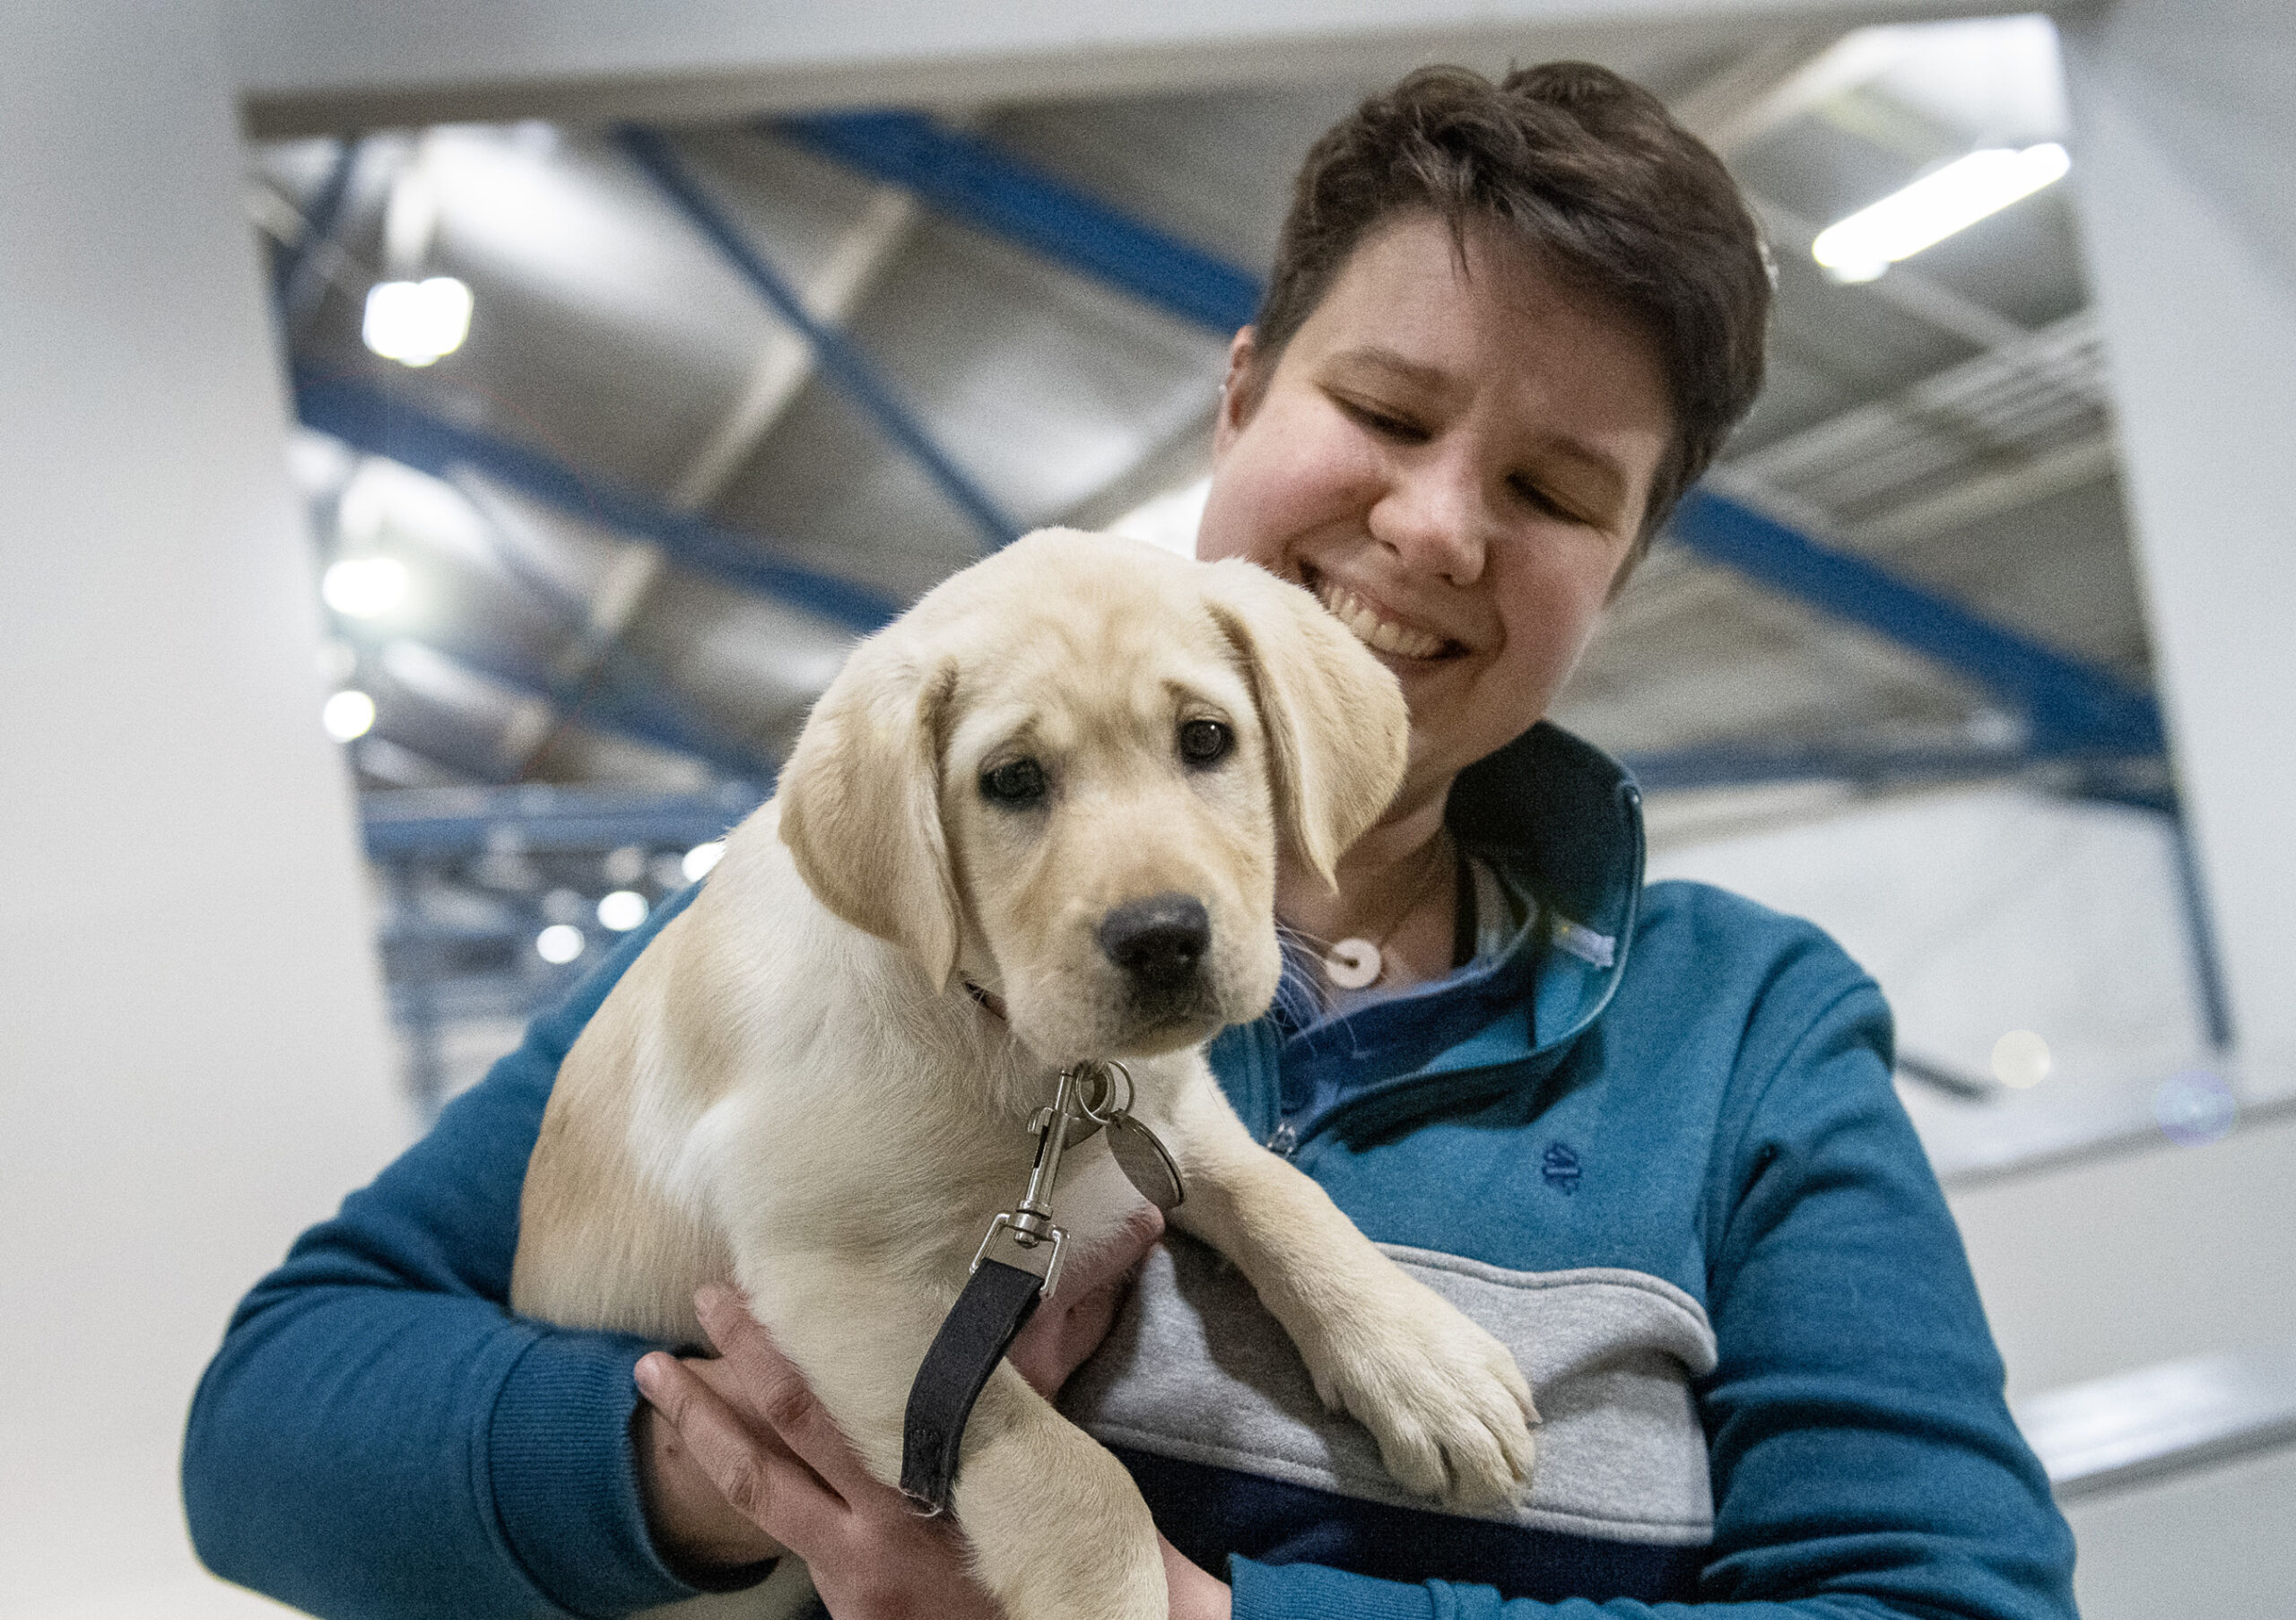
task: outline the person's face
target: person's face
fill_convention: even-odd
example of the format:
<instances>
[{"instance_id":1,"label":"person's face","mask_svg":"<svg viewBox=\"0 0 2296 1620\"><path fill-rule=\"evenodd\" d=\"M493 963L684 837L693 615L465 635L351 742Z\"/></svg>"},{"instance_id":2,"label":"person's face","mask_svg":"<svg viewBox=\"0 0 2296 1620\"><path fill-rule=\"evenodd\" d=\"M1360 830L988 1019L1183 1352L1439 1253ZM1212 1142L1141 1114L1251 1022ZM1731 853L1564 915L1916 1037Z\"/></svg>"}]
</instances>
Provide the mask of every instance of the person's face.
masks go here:
<instances>
[{"instance_id":1,"label":"person's face","mask_svg":"<svg viewBox=\"0 0 2296 1620\"><path fill-rule=\"evenodd\" d=\"M1360 245L1272 369L1258 361L1248 328L1237 337L1214 445L1214 475L1196 546L1199 558L1245 557L1311 590L1399 675L1413 719L1412 766L1399 806L1445 788L1458 770L1512 740L1542 717L1581 653L1636 536L1672 429L1666 387L1653 345L1625 317L1564 284L1488 231L1470 227L1464 271L1447 226L1432 213L1407 213L1380 227Z\"/></svg>"}]
</instances>

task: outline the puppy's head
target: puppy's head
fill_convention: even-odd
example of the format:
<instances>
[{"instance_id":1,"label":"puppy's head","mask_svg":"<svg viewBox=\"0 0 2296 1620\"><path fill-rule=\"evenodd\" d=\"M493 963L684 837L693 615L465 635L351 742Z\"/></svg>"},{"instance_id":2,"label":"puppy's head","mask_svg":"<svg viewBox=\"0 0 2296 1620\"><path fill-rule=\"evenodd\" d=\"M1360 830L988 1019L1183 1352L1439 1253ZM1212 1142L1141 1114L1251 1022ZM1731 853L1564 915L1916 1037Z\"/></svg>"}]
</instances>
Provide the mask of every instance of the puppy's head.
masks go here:
<instances>
[{"instance_id":1,"label":"puppy's head","mask_svg":"<svg viewBox=\"0 0 2296 1620\"><path fill-rule=\"evenodd\" d=\"M1050 1061L1159 1053L1264 1010L1279 974L1272 903L1279 839L1322 875L1392 797L1405 765L1408 720L1395 679L1306 593L1240 561L1201 565L1124 539L1047 530L953 577L857 650L816 708L781 778L779 831L817 898L848 923L909 948L938 987L959 973L1002 997L1013 1030Z\"/></svg>"}]
</instances>

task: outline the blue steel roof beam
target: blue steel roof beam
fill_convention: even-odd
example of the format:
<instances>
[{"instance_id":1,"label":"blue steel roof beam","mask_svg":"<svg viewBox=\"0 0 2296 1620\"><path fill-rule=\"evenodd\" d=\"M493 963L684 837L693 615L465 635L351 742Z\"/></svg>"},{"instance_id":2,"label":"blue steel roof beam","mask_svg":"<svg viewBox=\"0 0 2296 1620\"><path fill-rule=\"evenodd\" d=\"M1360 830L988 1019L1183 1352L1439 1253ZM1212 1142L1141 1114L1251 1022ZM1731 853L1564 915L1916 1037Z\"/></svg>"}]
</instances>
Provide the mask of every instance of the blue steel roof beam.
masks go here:
<instances>
[{"instance_id":1,"label":"blue steel roof beam","mask_svg":"<svg viewBox=\"0 0 2296 1620\"><path fill-rule=\"evenodd\" d=\"M2189 821L2172 800L2170 816L2180 901L2191 970L2205 1028L2213 1050L2228 1054L2236 1045L2235 1026L2207 885L2199 865Z\"/></svg>"},{"instance_id":2,"label":"blue steel roof beam","mask_svg":"<svg viewBox=\"0 0 2296 1620\"><path fill-rule=\"evenodd\" d=\"M399 693L387 692L378 696L370 684L363 687L378 701L378 718L366 733L348 745L361 771L370 768L370 744L410 755L434 771L472 783L498 784L510 780L498 739L481 726L458 724L465 717L450 713L448 727L444 729L430 719L430 710L446 708L418 692L412 705ZM387 778L387 768L376 772Z\"/></svg>"},{"instance_id":3,"label":"blue steel roof beam","mask_svg":"<svg viewBox=\"0 0 2296 1620\"><path fill-rule=\"evenodd\" d=\"M552 715L554 733L569 724L699 762L718 774L747 779L755 776L769 764L745 749L712 736L658 705L624 701L570 691L518 666L470 648L425 644L428 649L488 684L544 707ZM488 758L446 758L436 742L420 740L410 751L458 773L500 784L510 780L496 745L483 744ZM393 728L387 701L384 716L369 736L396 747L409 748L404 734Z\"/></svg>"},{"instance_id":4,"label":"blue steel roof beam","mask_svg":"<svg viewBox=\"0 0 2296 1620\"><path fill-rule=\"evenodd\" d=\"M732 266L814 350L821 370L848 395L967 516L993 547L1010 542L1022 530L949 456L844 334L813 318L795 289L765 260L679 157L665 135L643 126L625 126L615 132L616 143L662 193L719 251Z\"/></svg>"},{"instance_id":5,"label":"blue steel roof beam","mask_svg":"<svg viewBox=\"0 0 2296 1620\"><path fill-rule=\"evenodd\" d=\"M2013 706L2029 722L2029 749L2036 754L2096 753L2156 754L2166 746L2161 717L2153 700L2105 671L2000 626L1861 557L1828 547L1750 508L1702 488L1683 498L1670 528L1691 550L1770 588L1883 635L1976 682Z\"/></svg>"},{"instance_id":6,"label":"blue steel roof beam","mask_svg":"<svg viewBox=\"0 0 2296 1620\"><path fill-rule=\"evenodd\" d=\"M498 519L483 503L478 507L493 539L492 556L517 583L550 609L561 630L577 639L580 657L571 665L553 660L550 680L557 692L572 694L559 724L578 719L602 692L611 704L616 694L623 694L668 719L668 726L655 726L656 732L688 727L679 704L655 701L660 675L639 661L620 640L602 640L596 632L586 601L526 561L516 544L499 533ZM559 728L555 725L520 761L516 775L522 777L547 754ZM483 489L474 493L465 480L448 480L467 497L481 504L488 498ZM712 756L728 752L720 746L712 750Z\"/></svg>"},{"instance_id":7,"label":"blue steel roof beam","mask_svg":"<svg viewBox=\"0 0 2296 1620\"><path fill-rule=\"evenodd\" d=\"M731 737L690 718L648 692L602 681L569 681L504 654L500 649L465 640L430 638L421 641L430 651L513 693L545 705L560 719L697 760L737 780L773 772L778 762L744 739Z\"/></svg>"},{"instance_id":8,"label":"blue steel roof beam","mask_svg":"<svg viewBox=\"0 0 2296 1620\"><path fill-rule=\"evenodd\" d=\"M1022 161L978 137L945 129L923 115L900 110L870 110L804 116L762 122L760 131L780 135L881 182L904 187L928 206L957 222L1020 246L1086 276L1103 282L1187 321L1229 335L1253 319L1262 291L1257 277Z\"/></svg>"},{"instance_id":9,"label":"blue steel roof beam","mask_svg":"<svg viewBox=\"0 0 2296 1620\"><path fill-rule=\"evenodd\" d=\"M490 433L456 423L370 382L296 369L297 407L302 422L365 452L387 457L443 479L456 467L470 467L492 481L568 514L652 541L677 565L865 634L883 627L900 611L892 601L868 588L768 556L747 538L669 508L652 497L608 479L582 474L543 453Z\"/></svg>"}]
</instances>

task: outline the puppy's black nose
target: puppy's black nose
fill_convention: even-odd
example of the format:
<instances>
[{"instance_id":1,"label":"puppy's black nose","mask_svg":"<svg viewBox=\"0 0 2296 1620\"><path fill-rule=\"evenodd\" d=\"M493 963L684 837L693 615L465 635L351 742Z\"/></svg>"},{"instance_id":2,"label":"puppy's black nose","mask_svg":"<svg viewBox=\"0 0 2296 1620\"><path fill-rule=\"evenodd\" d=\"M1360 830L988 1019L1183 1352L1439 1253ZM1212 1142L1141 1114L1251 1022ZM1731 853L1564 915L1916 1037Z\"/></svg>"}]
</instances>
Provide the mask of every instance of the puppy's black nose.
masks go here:
<instances>
[{"instance_id":1,"label":"puppy's black nose","mask_svg":"<svg viewBox=\"0 0 2296 1620\"><path fill-rule=\"evenodd\" d=\"M1211 939L1210 919L1203 904L1189 894L1169 893L1126 902L1109 911L1097 930L1097 939L1104 953L1146 990L1178 990L1192 981Z\"/></svg>"}]
</instances>

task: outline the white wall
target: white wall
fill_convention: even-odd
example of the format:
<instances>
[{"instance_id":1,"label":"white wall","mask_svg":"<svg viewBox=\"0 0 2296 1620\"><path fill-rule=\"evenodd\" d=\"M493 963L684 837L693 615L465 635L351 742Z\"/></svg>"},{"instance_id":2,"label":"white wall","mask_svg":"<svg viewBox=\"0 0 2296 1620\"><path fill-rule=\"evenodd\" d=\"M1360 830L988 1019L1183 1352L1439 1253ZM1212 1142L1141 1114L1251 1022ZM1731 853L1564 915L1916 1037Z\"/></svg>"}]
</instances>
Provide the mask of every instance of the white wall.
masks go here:
<instances>
[{"instance_id":1,"label":"white wall","mask_svg":"<svg viewBox=\"0 0 2296 1620\"><path fill-rule=\"evenodd\" d=\"M2296 868L2288 806L2296 801L2296 684L2287 623L2296 603L2296 535L2285 476L2296 459L2296 224L2287 179L2296 168L2296 13L2281 0L2122 0L2062 23L2084 244L2113 378L2119 446L2178 777L2214 906L2239 1043L2251 1076L2296 1070ZM1956 1205L2005 1344L2021 1347L2028 1375L2097 1371L2296 1334L2296 1129L2282 1123L2187 1154L2175 1149L1961 1196ZM2160 1615L2286 1613L2291 1607L2296 1456L2283 1450L2268 1457L2083 1503L2071 1514L2082 1548L2081 1596L2090 1620L2136 1620Z\"/></svg>"},{"instance_id":2,"label":"white wall","mask_svg":"<svg viewBox=\"0 0 2296 1620\"><path fill-rule=\"evenodd\" d=\"M2296 1121L2283 1119L2231 1135L2209 1146L2181 1148L2164 1142L2144 1152L1955 1191L1952 1199L2008 1371L2012 1398L2159 1363L2226 1350L2296 1342Z\"/></svg>"},{"instance_id":3,"label":"white wall","mask_svg":"<svg viewBox=\"0 0 2296 1620\"><path fill-rule=\"evenodd\" d=\"M2296 10L2281 0L2117 0L2061 19L2084 246L2113 376L2119 447L2179 784L2207 877L2245 1069L2281 1084L2296 1066L2296 867L2289 807L2296 799L2296 669L2287 627L2296 603L2296 532L2286 474L2296 462L2296 222L2287 177L2296 170ZM2031 1389L2263 1339L2296 1340L2296 1129L2282 1123L2190 1151L2172 1147L1960 1193L1954 1202L2017 1389ZM2078 1506L2082 1603L2092 1620L2175 1615L2288 1613L2296 1466L2286 1453ZM2106 932L2094 946L2100 960L2147 949L2123 932Z\"/></svg>"},{"instance_id":4,"label":"white wall","mask_svg":"<svg viewBox=\"0 0 2296 1620\"><path fill-rule=\"evenodd\" d=\"M1924 793L1836 811L1821 821L1653 851L1650 876L1699 876L1822 925L1876 978L1891 998L1903 1050L1984 1076L1996 1040L2010 1029L2032 1029L2048 1041L2057 1062L2034 1098L2127 1080L2161 1079L2199 1054L2205 1043L2179 903L2170 832L2163 817L2118 806L2077 803L2019 787L1984 787Z\"/></svg>"},{"instance_id":5,"label":"white wall","mask_svg":"<svg viewBox=\"0 0 2296 1620\"><path fill-rule=\"evenodd\" d=\"M2172 1146L1958 1192L1952 1199L2009 1372L2012 1398L2144 1365L2245 1346L2296 1342L2296 1122L2283 1119L2196 1149ZM2296 1448L2077 1501L2066 1511L2077 1540L2076 1590L2084 1620L2166 1620L2181 1616L2284 1616L2296 1607Z\"/></svg>"},{"instance_id":6,"label":"white wall","mask_svg":"<svg viewBox=\"0 0 2296 1620\"><path fill-rule=\"evenodd\" d=\"M2289 836L2296 795L2296 668L2288 628L2296 603L2296 523L2287 473L2296 463L2296 222L2288 179L2296 170L2296 10L2283 0L2127 0L2062 25L2076 139L2074 169L2090 271L2112 371L2118 430L2152 631L2179 769L2216 907L2241 1045L2257 1057L2296 1059L2296 855Z\"/></svg>"},{"instance_id":7,"label":"white wall","mask_svg":"<svg viewBox=\"0 0 2296 1620\"><path fill-rule=\"evenodd\" d=\"M2296 1536L2290 1535L2291 1506L2296 1503L2296 1450L2283 1449L2204 1473L2179 1477L2072 1505L2067 1513L2080 1549L2074 1586L2083 1620L2182 1620L2188 1616L2266 1617L2288 1615L2296 1590Z\"/></svg>"},{"instance_id":8,"label":"white wall","mask_svg":"<svg viewBox=\"0 0 2296 1620\"><path fill-rule=\"evenodd\" d=\"M210 6L189 0L76 0L72 5L11 5L0 61L0 753L10 776L0 810L9 870L0 971L0 1616L188 1616L258 1607L196 1572L180 1525L175 1461L189 1392L237 1295L407 1134L389 1067L344 771L317 728L317 620L309 549L284 481L283 397L250 233L239 213L235 109Z\"/></svg>"}]
</instances>

